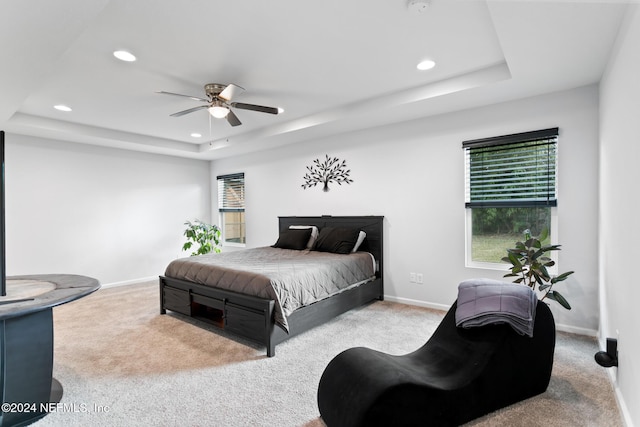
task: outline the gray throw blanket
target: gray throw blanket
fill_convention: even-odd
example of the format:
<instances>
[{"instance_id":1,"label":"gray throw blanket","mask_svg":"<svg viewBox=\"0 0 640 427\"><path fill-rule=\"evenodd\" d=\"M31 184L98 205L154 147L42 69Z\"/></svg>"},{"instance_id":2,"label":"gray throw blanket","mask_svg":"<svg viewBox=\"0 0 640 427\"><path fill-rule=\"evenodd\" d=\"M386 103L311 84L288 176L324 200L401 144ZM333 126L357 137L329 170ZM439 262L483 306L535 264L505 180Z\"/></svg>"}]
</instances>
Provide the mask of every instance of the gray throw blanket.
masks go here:
<instances>
[{"instance_id":1,"label":"gray throw blanket","mask_svg":"<svg viewBox=\"0 0 640 427\"><path fill-rule=\"evenodd\" d=\"M456 312L456 325L463 328L475 327L498 323L508 323L518 334L532 337L535 318L535 312L538 300L537 296L533 289L525 285L488 279L472 279L461 282L458 287L458 296Z\"/></svg>"}]
</instances>

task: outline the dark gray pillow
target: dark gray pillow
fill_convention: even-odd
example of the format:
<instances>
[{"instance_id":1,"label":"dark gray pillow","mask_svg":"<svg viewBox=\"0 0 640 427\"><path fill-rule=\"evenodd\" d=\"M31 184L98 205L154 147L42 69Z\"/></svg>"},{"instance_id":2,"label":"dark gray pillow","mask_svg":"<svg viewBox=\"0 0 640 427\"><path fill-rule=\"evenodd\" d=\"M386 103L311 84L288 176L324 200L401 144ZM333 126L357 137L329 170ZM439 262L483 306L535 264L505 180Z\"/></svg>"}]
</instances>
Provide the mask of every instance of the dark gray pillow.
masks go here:
<instances>
[{"instance_id":1,"label":"dark gray pillow","mask_svg":"<svg viewBox=\"0 0 640 427\"><path fill-rule=\"evenodd\" d=\"M298 250L306 249L312 230L310 229L288 229L281 232L277 241L272 247L278 248Z\"/></svg>"},{"instance_id":2,"label":"dark gray pillow","mask_svg":"<svg viewBox=\"0 0 640 427\"><path fill-rule=\"evenodd\" d=\"M320 231L313 250L319 251L336 253L341 254L348 254L353 250L359 235L359 229L333 227L323 227Z\"/></svg>"}]
</instances>

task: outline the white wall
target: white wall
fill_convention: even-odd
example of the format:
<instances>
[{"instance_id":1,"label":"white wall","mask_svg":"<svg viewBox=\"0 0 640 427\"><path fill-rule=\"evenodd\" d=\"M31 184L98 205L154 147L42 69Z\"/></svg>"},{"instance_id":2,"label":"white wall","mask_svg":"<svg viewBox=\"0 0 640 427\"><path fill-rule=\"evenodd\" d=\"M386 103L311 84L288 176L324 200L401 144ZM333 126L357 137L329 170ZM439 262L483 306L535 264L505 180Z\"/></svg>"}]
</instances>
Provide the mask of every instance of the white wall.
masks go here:
<instances>
[{"instance_id":1,"label":"white wall","mask_svg":"<svg viewBox=\"0 0 640 427\"><path fill-rule=\"evenodd\" d=\"M68 273L88 275L108 284L133 281L162 274L168 262L178 256L183 240L184 221L193 218L210 219L209 162L185 159L7 134L6 139L6 258L8 275L51 273Z\"/></svg>"},{"instance_id":2,"label":"white wall","mask_svg":"<svg viewBox=\"0 0 640 427\"><path fill-rule=\"evenodd\" d=\"M640 425L640 367L637 362L640 351L640 288L634 274L639 258L640 227L636 224L640 207L637 185L640 180L640 140L640 78L640 8L632 6L626 16L626 21L620 32L617 46L612 55L609 66L601 83L601 188L602 198L600 208L601 262L601 347L605 348L604 341L606 337L618 338L619 350L619 363L616 386L622 402L626 402L627 425Z\"/></svg>"},{"instance_id":3,"label":"white wall","mask_svg":"<svg viewBox=\"0 0 640 427\"><path fill-rule=\"evenodd\" d=\"M256 154L213 161L212 180L219 174L245 172L246 191L247 247L273 244L277 237L277 215L385 215L385 292L391 299L420 304L449 306L457 297L457 284L466 278L479 277L502 278L501 272L465 268L464 158L461 144L463 140L487 137L560 126L559 159L559 243L563 245L559 261L560 271L575 270L576 274L558 287L575 308L569 312L552 304L557 322L577 331L595 333L598 325L597 213L598 193L598 92L595 86L460 112L318 140ZM326 154L346 160L354 182L349 185L332 185L326 194L318 187L305 190L301 188L305 167ZM425 282L421 285L409 283L409 272L424 273Z\"/></svg>"}]
</instances>

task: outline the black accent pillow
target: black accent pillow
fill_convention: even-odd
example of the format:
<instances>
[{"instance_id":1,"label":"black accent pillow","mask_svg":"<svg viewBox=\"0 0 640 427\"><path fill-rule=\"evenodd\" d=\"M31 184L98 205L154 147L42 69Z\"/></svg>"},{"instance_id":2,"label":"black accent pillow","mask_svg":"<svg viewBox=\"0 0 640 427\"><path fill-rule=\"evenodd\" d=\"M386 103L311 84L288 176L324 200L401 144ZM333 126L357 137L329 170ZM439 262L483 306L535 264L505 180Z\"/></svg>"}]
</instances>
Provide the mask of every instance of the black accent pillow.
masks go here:
<instances>
[{"instance_id":1,"label":"black accent pillow","mask_svg":"<svg viewBox=\"0 0 640 427\"><path fill-rule=\"evenodd\" d=\"M341 254L347 254L352 251L359 236L359 229L333 227L323 227L320 231L313 250L319 251L336 253Z\"/></svg>"},{"instance_id":2,"label":"black accent pillow","mask_svg":"<svg viewBox=\"0 0 640 427\"><path fill-rule=\"evenodd\" d=\"M272 247L277 248L287 249L300 250L306 249L312 231L309 227L309 229L288 229L281 232L277 241Z\"/></svg>"}]
</instances>

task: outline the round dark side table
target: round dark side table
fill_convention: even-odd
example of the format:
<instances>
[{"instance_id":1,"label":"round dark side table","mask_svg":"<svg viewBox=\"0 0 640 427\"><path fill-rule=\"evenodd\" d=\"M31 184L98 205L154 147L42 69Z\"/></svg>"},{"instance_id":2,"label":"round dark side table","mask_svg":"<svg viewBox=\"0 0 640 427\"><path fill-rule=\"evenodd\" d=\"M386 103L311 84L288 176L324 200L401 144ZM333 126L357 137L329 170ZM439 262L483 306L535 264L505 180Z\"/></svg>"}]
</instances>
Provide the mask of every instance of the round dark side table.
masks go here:
<instances>
[{"instance_id":1,"label":"round dark side table","mask_svg":"<svg viewBox=\"0 0 640 427\"><path fill-rule=\"evenodd\" d=\"M53 307L70 302L85 296L99 289L100 285L97 280L86 276L63 274L45 274L6 277L7 296L0 298L0 397L2 408L0 415L0 427L27 425L46 415L51 405L60 401L63 391L62 385L52 377L53 365Z\"/></svg>"}]
</instances>

